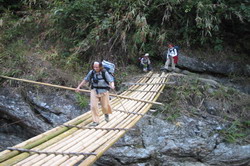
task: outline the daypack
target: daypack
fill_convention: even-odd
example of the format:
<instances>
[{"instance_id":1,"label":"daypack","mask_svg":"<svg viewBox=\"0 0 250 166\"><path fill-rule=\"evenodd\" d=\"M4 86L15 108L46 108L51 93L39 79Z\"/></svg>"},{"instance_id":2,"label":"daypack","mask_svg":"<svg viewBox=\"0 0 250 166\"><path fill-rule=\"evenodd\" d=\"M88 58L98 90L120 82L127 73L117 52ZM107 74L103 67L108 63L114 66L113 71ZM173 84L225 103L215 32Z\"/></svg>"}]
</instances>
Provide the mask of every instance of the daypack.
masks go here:
<instances>
[{"instance_id":1,"label":"daypack","mask_svg":"<svg viewBox=\"0 0 250 166\"><path fill-rule=\"evenodd\" d=\"M176 45L176 46L173 47L175 48L177 52L177 57L179 54L180 47ZM168 50L164 51L163 56L164 54L164 60L168 59L167 58L168 51L166 51Z\"/></svg>"},{"instance_id":2,"label":"daypack","mask_svg":"<svg viewBox=\"0 0 250 166\"><path fill-rule=\"evenodd\" d=\"M173 47L177 50L177 57L179 54L180 47L176 45L176 46Z\"/></svg>"}]
</instances>

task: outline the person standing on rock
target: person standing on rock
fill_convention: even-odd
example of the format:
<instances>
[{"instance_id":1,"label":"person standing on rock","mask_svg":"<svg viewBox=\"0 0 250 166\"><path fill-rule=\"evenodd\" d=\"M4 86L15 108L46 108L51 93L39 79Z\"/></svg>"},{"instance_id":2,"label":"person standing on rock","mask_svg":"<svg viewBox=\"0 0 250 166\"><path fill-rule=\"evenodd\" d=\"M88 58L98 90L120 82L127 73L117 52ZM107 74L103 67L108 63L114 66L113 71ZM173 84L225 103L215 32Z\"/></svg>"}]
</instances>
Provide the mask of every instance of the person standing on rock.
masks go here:
<instances>
[{"instance_id":1,"label":"person standing on rock","mask_svg":"<svg viewBox=\"0 0 250 166\"><path fill-rule=\"evenodd\" d=\"M76 92L79 92L80 88L86 83L90 83L91 87L90 103L91 107L92 116L93 122L90 126L96 126L100 123L98 111L98 102L100 101L102 107L102 111L105 116L105 121L108 122L109 120L109 116L112 112L112 110L109 101L109 89L115 89L114 80L114 79L103 67L101 62L95 62L93 63L92 64L92 69L78 86L76 89Z\"/></svg>"},{"instance_id":2,"label":"person standing on rock","mask_svg":"<svg viewBox=\"0 0 250 166\"><path fill-rule=\"evenodd\" d=\"M172 71L173 70L175 70L175 65L177 62L177 57L178 59L177 55L177 51L175 47L171 44L169 44L168 47L168 51L166 56L166 60L164 68L165 68L167 71L170 63L171 62Z\"/></svg>"}]
</instances>

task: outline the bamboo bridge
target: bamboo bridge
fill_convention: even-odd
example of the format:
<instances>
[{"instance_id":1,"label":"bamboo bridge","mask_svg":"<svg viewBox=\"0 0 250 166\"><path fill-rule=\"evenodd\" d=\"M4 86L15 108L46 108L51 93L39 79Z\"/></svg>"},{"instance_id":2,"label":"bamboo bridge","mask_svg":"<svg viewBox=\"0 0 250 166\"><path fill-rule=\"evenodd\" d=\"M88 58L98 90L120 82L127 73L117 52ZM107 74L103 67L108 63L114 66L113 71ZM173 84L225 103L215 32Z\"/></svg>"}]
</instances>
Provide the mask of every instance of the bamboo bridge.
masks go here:
<instances>
[{"instance_id":1,"label":"bamboo bridge","mask_svg":"<svg viewBox=\"0 0 250 166\"><path fill-rule=\"evenodd\" d=\"M48 131L32 138L13 147L10 147L0 153L0 166L14 165L17 166L55 166L59 165L62 166L77 165L82 166L91 165L120 138L138 122L143 116L147 116L146 114L153 104L162 104L155 101L159 96L168 82L168 78L170 74L163 73L159 74L151 72L140 78L138 82L132 85L128 89L121 94L110 94L115 97L110 102L114 112L110 116L110 121L106 122L103 116L100 116L101 122L97 127L90 127L92 120L90 111L74 119ZM10 79L27 82L67 89L72 90L76 89L67 87L18 79L10 77L0 76L1 78ZM87 90L80 90L83 92L90 92ZM100 110L100 115L102 114Z\"/></svg>"}]
</instances>

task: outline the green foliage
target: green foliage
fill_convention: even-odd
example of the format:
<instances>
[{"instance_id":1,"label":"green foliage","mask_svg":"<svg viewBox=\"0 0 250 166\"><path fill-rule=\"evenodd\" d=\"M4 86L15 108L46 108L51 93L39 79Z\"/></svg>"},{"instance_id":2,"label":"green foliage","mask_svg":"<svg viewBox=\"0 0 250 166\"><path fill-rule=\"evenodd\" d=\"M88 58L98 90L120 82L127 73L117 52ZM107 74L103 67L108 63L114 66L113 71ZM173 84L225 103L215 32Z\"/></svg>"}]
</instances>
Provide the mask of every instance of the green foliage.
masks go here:
<instances>
[{"instance_id":1,"label":"green foliage","mask_svg":"<svg viewBox=\"0 0 250 166\"><path fill-rule=\"evenodd\" d=\"M87 100L86 96L82 95L78 93L76 94L77 100L77 101L80 107L83 108L87 107L88 103L89 103L88 98Z\"/></svg>"},{"instance_id":2,"label":"green foliage","mask_svg":"<svg viewBox=\"0 0 250 166\"><path fill-rule=\"evenodd\" d=\"M6 71L7 76L8 75L15 75L22 72L21 71L21 70L18 68L23 66L25 68L26 59L27 47L22 40L19 40L14 43L10 44L3 52L0 52L0 65L3 69L5 67L10 69Z\"/></svg>"},{"instance_id":3,"label":"green foliage","mask_svg":"<svg viewBox=\"0 0 250 166\"><path fill-rule=\"evenodd\" d=\"M55 28L57 36L65 43L65 48L72 51L71 55L78 59L84 59L104 45L109 46L110 51L120 47L128 55L128 59L134 58L142 53L149 52L153 55L157 55L159 46L166 45L167 42L173 42L188 46L204 44L211 44L217 52L223 50L224 40L221 34L223 31L223 21L229 21L237 19L244 25L242 22L249 21L249 7L243 2L236 5L233 0L229 1L222 1L202 0L188 1L180 0L176 1L168 0L144 1L132 1L114 0L110 1L88 0L77 0L73 1L61 0L54 0L53 5L51 18ZM115 58L120 59L120 55ZM99 44L101 40L102 45Z\"/></svg>"},{"instance_id":4,"label":"green foliage","mask_svg":"<svg viewBox=\"0 0 250 166\"><path fill-rule=\"evenodd\" d=\"M222 130L220 132L224 137L227 142L231 143L235 143L236 141L245 137L247 137L247 136L249 133L249 121L241 122L237 120L233 122L232 122L229 127ZM248 134L247 133L248 131Z\"/></svg>"}]
</instances>

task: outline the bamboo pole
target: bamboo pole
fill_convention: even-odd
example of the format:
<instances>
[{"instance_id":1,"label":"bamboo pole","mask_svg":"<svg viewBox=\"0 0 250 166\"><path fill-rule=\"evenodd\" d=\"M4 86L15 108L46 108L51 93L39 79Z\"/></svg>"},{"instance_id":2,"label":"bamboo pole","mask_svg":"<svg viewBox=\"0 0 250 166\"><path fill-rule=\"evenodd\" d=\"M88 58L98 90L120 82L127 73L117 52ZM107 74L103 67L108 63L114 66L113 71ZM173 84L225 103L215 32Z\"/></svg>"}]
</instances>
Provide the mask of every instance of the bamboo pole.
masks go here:
<instances>
[{"instance_id":1,"label":"bamboo pole","mask_svg":"<svg viewBox=\"0 0 250 166\"><path fill-rule=\"evenodd\" d=\"M77 88L73 88L64 86L56 85L48 83L37 82L35 81L23 79L16 78L4 76L0 75L0 77L7 79L9 79L19 81L30 83L41 85L42 85L58 88L69 90L75 91L76 89ZM115 94L110 93L110 96L116 97L123 98L131 100L135 100L137 101L149 103L158 105L162 105L162 103L154 102L147 101L138 99L131 98L126 96L123 96ZM81 92L90 93L90 90L88 90L80 89L79 91Z\"/></svg>"}]
</instances>

